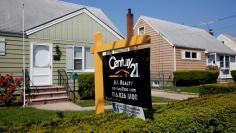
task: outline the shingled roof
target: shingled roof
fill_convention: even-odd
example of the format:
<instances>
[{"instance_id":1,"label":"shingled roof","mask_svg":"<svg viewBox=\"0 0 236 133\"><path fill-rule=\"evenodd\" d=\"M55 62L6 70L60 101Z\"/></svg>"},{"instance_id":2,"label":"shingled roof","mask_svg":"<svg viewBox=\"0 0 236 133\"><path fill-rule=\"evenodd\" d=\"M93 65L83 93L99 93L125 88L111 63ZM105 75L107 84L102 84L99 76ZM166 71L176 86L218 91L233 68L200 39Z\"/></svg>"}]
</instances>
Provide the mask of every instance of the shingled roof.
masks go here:
<instances>
[{"instance_id":1,"label":"shingled roof","mask_svg":"<svg viewBox=\"0 0 236 133\"><path fill-rule=\"evenodd\" d=\"M77 11L82 9L86 9L113 30L120 35L121 35L120 31L116 28L106 15L105 15L101 9L97 8L80 5L66 2L58 0L0 0L0 17L1 15L0 24L0 32L13 33L22 33L22 21L23 17L22 12L22 1L24 2L25 16L25 31L29 30L36 27L49 22Z\"/></svg>"},{"instance_id":2,"label":"shingled roof","mask_svg":"<svg viewBox=\"0 0 236 133\"><path fill-rule=\"evenodd\" d=\"M210 53L218 53L235 55L234 51L233 51L229 48L223 44L214 37L207 32L205 30L189 26L179 24L166 21L149 17L143 16L142 16L138 19L141 19L148 23L155 31L159 32L167 38L167 40L177 47L188 48L199 49L203 49Z\"/></svg>"}]
</instances>

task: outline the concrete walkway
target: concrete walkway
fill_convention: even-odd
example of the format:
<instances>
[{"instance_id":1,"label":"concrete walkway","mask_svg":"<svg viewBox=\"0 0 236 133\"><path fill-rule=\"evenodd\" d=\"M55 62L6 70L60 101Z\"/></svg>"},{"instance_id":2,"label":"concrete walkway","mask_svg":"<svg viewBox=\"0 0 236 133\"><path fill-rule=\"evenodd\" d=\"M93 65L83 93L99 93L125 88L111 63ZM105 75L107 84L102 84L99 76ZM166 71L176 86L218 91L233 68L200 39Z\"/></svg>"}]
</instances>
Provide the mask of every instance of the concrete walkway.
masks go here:
<instances>
[{"instance_id":1,"label":"concrete walkway","mask_svg":"<svg viewBox=\"0 0 236 133\"><path fill-rule=\"evenodd\" d=\"M91 110L95 110L95 106L87 107L82 107L78 105L71 102L60 102L62 103L57 103L41 105L37 105L31 106L38 109L47 110L64 111L80 111ZM168 98L171 99L182 100L190 98L198 97L198 95L196 94L187 94L175 93L167 92L160 90L152 90L151 92L152 96ZM111 105L107 105L106 104L105 109L112 109L112 107ZM167 104L165 103L152 103L155 104Z\"/></svg>"},{"instance_id":2,"label":"concrete walkway","mask_svg":"<svg viewBox=\"0 0 236 133\"><path fill-rule=\"evenodd\" d=\"M95 106L87 107L82 107L78 105L71 102L63 102L59 103L48 104L42 105L37 105L31 106L38 109L47 110L63 111L80 111L91 110L95 110ZM112 106L110 105L106 106L105 105L105 109L112 109Z\"/></svg>"},{"instance_id":3,"label":"concrete walkway","mask_svg":"<svg viewBox=\"0 0 236 133\"><path fill-rule=\"evenodd\" d=\"M161 97L167 98L171 99L182 100L190 98L199 97L198 94L187 94L177 93L167 92L160 90L152 90L151 92L152 96Z\"/></svg>"}]
</instances>

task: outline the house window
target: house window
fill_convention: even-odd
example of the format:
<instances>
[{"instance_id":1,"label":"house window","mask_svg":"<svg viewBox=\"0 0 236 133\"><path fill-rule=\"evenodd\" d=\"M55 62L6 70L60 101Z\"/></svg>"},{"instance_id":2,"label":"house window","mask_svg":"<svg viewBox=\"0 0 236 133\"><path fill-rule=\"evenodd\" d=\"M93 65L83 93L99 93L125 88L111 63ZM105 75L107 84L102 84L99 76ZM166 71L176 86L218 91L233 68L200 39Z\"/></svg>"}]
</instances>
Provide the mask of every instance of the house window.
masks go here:
<instances>
[{"instance_id":1,"label":"house window","mask_svg":"<svg viewBox=\"0 0 236 133\"><path fill-rule=\"evenodd\" d=\"M201 53L199 52L193 51L189 51L183 50L182 53L182 59L188 59L197 60L201 60Z\"/></svg>"},{"instance_id":2,"label":"house window","mask_svg":"<svg viewBox=\"0 0 236 133\"><path fill-rule=\"evenodd\" d=\"M87 72L91 71L92 72L94 68L93 61L94 63L93 57L90 53L90 49L89 47L81 46L70 46L66 48L66 55L67 71L69 72L76 71L80 71L84 72L89 71Z\"/></svg>"},{"instance_id":3,"label":"house window","mask_svg":"<svg viewBox=\"0 0 236 133\"><path fill-rule=\"evenodd\" d=\"M0 36L0 56L5 55L5 46L6 48L5 43L5 38L1 38Z\"/></svg>"},{"instance_id":4,"label":"house window","mask_svg":"<svg viewBox=\"0 0 236 133\"><path fill-rule=\"evenodd\" d=\"M229 56L220 56L220 67L223 68L229 68L230 66L230 60Z\"/></svg>"},{"instance_id":5,"label":"house window","mask_svg":"<svg viewBox=\"0 0 236 133\"><path fill-rule=\"evenodd\" d=\"M145 31L144 27L140 27L138 30L138 35L144 34L145 32Z\"/></svg>"}]
</instances>

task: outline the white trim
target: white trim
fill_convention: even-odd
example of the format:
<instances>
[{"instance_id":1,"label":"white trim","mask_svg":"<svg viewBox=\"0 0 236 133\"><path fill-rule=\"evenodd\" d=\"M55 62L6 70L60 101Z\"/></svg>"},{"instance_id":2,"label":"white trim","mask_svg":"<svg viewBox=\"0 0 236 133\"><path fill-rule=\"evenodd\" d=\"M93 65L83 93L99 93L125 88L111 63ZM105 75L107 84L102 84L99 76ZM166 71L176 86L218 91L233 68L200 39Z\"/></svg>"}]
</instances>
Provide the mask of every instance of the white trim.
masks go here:
<instances>
[{"instance_id":1,"label":"white trim","mask_svg":"<svg viewBox=\"0 0 236 133\"><path fill-rule=\"evenodd\" d=\"M52 59L53 53L53 44L51 43L44 43L34 42L30 42L30 79L33 79L33 73L32 75L33 71L33 45L45 45L49 46L50 56L50 61L51 59L50 64L51 68L50 69L50 73L49 77L50 79L49 83L50 81L49 85L53 85L53 78L52 80L53 76L53 57ZM38 75L41 76L43 75Z\"/></svg>"},{"instance_id":2,"label":"white trim","mask_svg":"<svg viewBox=\"0 0 236 133\"><path fill-rule=\"evenodd\" d=\"M200 51L188 50L182 50L181 53L181 59L188 60L201 60L201 52ZM186 52L189 52L190 54L190 58L186 58L185 54L186 56ZM192 58L192 53L196 53L196 58Z\"/></svg>"},{"instance_id":3,"label":"white trim","mask_svg":"<svg viewBox=\"0 0 236 133\"><path fill-rule=\"evenodd\" d=\"M176 71L176 47L174 45L174 71Z\"/></svg>"},{"instance_id":4,"label":"white trim","mask_svg":"<svg viewBox=\"0 0 236 133\"><path fill-rule=\"evenodd\" d=\"M138 35L140 35L140 29L143 28L143 34L145 34L145 26L142 26L138 28Z\"/></svg>"},{"instance_id":5,"label":"white trim","mask_svg":"<svg viewBox=\"0 0 236 133\"><path fill-rule=\"evenodd\" d=\"M175 46L174 45L171 41L166 38L168 37L164 37L166 36L159 31L154 28L149 22L144 19L143 20L143 16L140 16L133 28L134 30L141 19L142 20L146 22L153 30L160 34L160 36L164 38L171 46Z\"/></svg>"},{"instance_id":6,"label":"white trim","mask_svg":"<svg viewBox=\"0 0 236 133\"><path fill-rule=\"evenodd\" d=\"M85 13L93 19L98 23L108 30L109 31L118 38L121 39L123 39L123 37L117 33L111 28L106 24L100 20L94 15L88 11L89 10L85 8L83 9L78 11L65 16L57 19L48 23L45 24L29 30L27 32L26 30L26 35L29 35L44 29L51 26L66 20L78 15L83 14L81 13Z\"/></svg>"},{"instance_id":7,"label":"white trim","mask_svg":"<svg viewBox=\"0 0 236 133\"><path fill-rule=\"evenodd\" d=\"M86 64L85 48L91 48L89 46L83 45L69 45L71 46L66 46L66 49L68 47L72 47L73 51L73 60L72 58L73 62L73 70L67 70L67 72L94 72L94 68L86 68L85 64ZM82 69L80 70L75 70L74 61L76 59L81 59L82 61ZM74 56L75 50L74 52L75 48L75 47L79 47L82 48L82 54L81 52L82 56L81 58L75 58L75 54Z\"/></svg>"}]
</instances>

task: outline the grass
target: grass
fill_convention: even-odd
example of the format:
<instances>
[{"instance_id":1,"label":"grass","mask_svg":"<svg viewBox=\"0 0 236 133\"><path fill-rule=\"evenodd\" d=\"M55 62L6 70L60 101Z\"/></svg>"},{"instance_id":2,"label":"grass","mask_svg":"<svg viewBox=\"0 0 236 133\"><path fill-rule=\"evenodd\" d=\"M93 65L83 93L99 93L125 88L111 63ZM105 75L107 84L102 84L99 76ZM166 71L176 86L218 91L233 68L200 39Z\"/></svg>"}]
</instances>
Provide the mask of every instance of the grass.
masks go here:
<instances>
[{"instance_id":1,"label":"grass","mask_svg":"<svg viewBox=\"0 0 236 133\"><path fill-rule=\"evenodd\" d=\"M57 118L69 118L69 119L75 116L78 117L82 117L88 115L94 114L94 111L87 111L75 112L71 111L71 112L52 111L40 110L32 108L27 108L29 107L24 108L20 107L1 107L0 110L0 125L5 124L19 124L37 122L48 121Z\"/></svg>"},{"instance_id":2,"label":"grass","mask_svg":"<svg viewBox=\"0 0 236 133\"><path fill-rule=\"evenodd\" d=\"M83 107L94 106L95 106L95 100L91 99L87 100L79 100L75 103ZM170 103L176 101L176 100L166 98L158 97L152 97L152 103ZM112 101L109 101L105 100L105 105L111 105L112 103Z\"/></svg>"},{"instance_id":3,"label":"grass","mask_svg":"<svg viewBox=\"0 0 236 133\"><path fill-rule=\"evenodd\" d=\"M152 103L171 103L177 101L177 100L167 98L157 97L152 97Z\"/></svg>"},{"instance_id":4,"label":"grass","mask_svg":"<svg viewBox=\"0 0 236 133\"><path fill-rule=\"evenodd\" d=\"M104 115L95 115L95 111L77 112L67 112L45 111L29 108L0 108L0 132L73 132L143 132L236 132L236 94L221 94L219 95L215 95L204 97L190 99L176 102L166 105L153 105L153 119L149 119L145 121L122 114L114 113L111 111L106 111Z\"/></svg>"},{"instance_id":5,"label":"grass","mask_svg":"<svg viewBox=\"0 0 236 133\"><path fill-rule=\"evenodd\" d=\"M175 86L171 87L167 87L162 90L166 91L165 90L167 91L180 92L195 93L199 93L199 90L200 86L179 86L173 87Z\"/></svg>"},{"instance_id":6,"label":"grass","mask_svg":"<svg viewBox=\"0 0 236 133\"><path fill-rule=\"evenodd\" d=\"M95 100L91 99L87 99L89 100L79 100L75 103L83 107L91 106L95 106ZM105 105L110 105L113 103L110 101L105 100Z\"/></svg>"}]
</instances>

